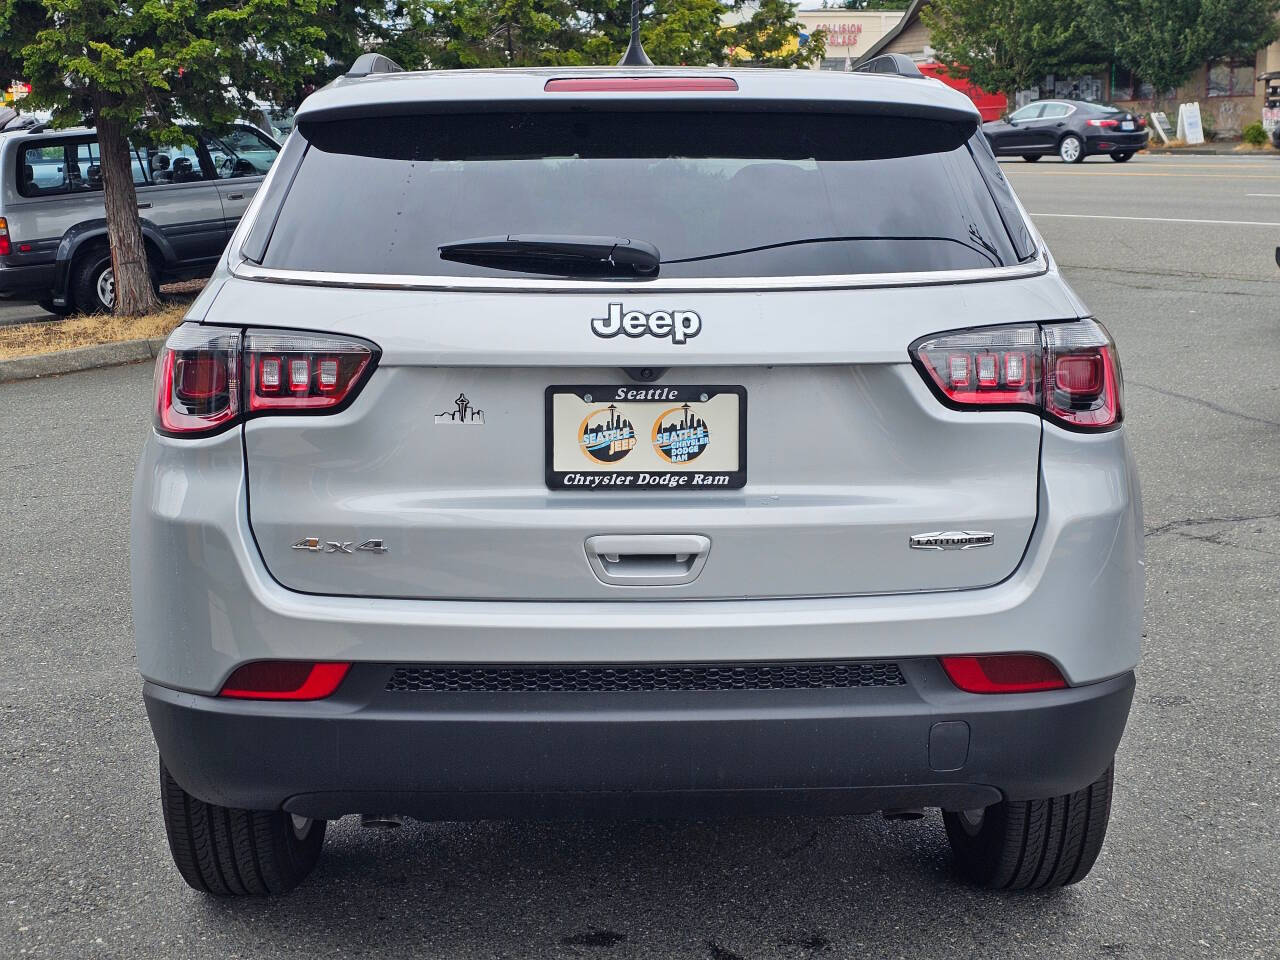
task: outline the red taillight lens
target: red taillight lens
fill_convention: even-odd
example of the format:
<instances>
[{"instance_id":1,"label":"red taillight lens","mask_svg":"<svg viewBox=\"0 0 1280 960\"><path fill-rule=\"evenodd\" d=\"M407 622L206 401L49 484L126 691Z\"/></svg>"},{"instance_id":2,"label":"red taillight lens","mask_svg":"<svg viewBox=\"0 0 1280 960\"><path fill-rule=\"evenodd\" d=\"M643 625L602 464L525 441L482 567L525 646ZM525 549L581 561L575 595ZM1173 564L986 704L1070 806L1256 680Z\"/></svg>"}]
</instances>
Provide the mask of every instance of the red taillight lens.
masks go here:
<instances>
[{"instance_id":1,"label":"red taillight lens","mask_svg":"<svg viewBox=\"0 0 1280 960\"><path fill-rule=\"evenodd\" d=\"M184 324L171 335L158 361L155 380L156 428L165 435L190 437L209 435L240 422L242 418L261 415L333 412L352 400L367 380L380 354L373 344L355 338L330 335L271 331L248 331Z\"/></svg>"},{"instance_id":2,"label":"red taillight lens","mask_svg":"<svg viewBox=\"0 0 1280 960\"><path fill-rule=\"evenodd\" d=\"M249 372L247 414L272 411L291 412L321 411L336 407L352 397L363 383L375 357L372 345L351 338L320 335L249 331L244 344L246 368Z\"/></svg>"},{"instance_id":3,"label":"red taillight lens","mask_svg":"<svg viewBox=\"0 0 1280 960\"><path fill-rule=\"evenodd\" d=\"M157 362L155 377L156 399L156 427L163 433L174 436L211 434L225 428L235 421L240 410L239 381L239 333L184 324L170 336Z\"/></svg>"},{"instance_id":4,"label":"red taillight lens","mask_svg":"<svg viewBox=\"0 0 1280 960\"><path fill-rule=\"evenodd\" d=\"M1110 428L1120 421L1122 381L1114 344L1104 328L1095 322L1084 322L1047 325L1043 328L1045 343L1044 411L1046 415L1068 426L1087 429Z\"/></svg>"},{"instance_id":5,"label":"red taillight lens","mask_svg":"<svg viewBox=\"0 0 1280 960\"><path fill-rule=\"evenodd\" d=\"M1031 692L1066 688L1067 684L1057 667L1048 659L1035 655L1017 654L1011 655L950 656L940 658L944 669L953 683L963 691L982 694Z\"/></svg>"},{"instance_id":6,"label":"red taillight lens","mask_svg":"<svg viewBox=\"0 0 1280 960\"><path fill-rule=\"evenodd\" d=\"M912 348L912 355L923 368L928 378L951 403L968 406L1017 406L1034 405L1038 402L1036 387L1038 372L1036 368L1041 351L1039 327L1033 325L1022 327L998 327L939 335L916 343Z\"/></svg>"},{"instance_id":7,"label":"red taillight lens","mask_svg":"<svg viewBox=\"0 0 1280 960\"><path fill-rule=\"evenodd\" d=\"M256 661L237 668L226 681L219 693L221 697L244 699L301 701L322 699L334 693L345 677L351 665L346 662L273 661Z\"/></svg>"},{"instance_id":8,"label":"red taillight lens","mask_svg":"<svg viewBox=\"0 0 1280 960\"><path fill-rule=\"evenodd\" d=\"M9 256L12 252L11 241L9 236L7 222L6 218L0 217L0 256Z\"/></svg>"},{"instance_id":9,"label":"red taillight lens","mask_svg":"<svg viewBox=\"0 0 1280 960\"><path fill-rule=\"evenodd\" d=\"M915 342L910 349L911 357L937 395L947 404L958 409L978 408L1030 410L1074 429L1103 429L1116 425L1121 419L1121 375L1114 344L1104 328L1093 320L1082 320L1069 323L982 328L933 335Z\"/></svg>"},{"instance_id":10,"label":"red taillight lens","mask_svg":"<svg viewBox=\"0 0 1280 960\"><path fill-rule=\"evenodd\" d=\"M1090 119L1086 121L1088 125L1092 127L1113 128L1119 126L1119 121L1114 119Z\"/></svg>"}]
</instances>

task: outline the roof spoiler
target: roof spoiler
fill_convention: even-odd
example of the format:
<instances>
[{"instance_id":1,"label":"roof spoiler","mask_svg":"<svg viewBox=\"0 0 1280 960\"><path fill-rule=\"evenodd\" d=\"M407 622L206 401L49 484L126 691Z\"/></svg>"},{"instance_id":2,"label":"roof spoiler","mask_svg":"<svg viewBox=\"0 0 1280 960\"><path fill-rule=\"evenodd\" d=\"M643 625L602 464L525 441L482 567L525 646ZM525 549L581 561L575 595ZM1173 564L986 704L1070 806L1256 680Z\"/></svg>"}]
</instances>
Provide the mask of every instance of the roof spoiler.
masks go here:
<instances>
[{"instance_id":1,"label":"roof spoiler","mask_svg":"<svg viewBox=\"0 0 1280 960\"><path fill-rule=\"evenodd\" d=\"M854 68L854 72L896 75L905 77L920 78L924 76L915 63L909 56L899 53L885 53L870 59Z\"/></svg>"},{"instance_id":2,"label":"roof spoiler","mask_svg":"<svg viewBox=\"0 0 1280 960\"><path fill-rule=\"evenodd\" d=\"M356 78L368 76L372 74L405 72L400 65L386 56L379 53L370 52L359 55L345 74L346 77Z\"/></svg>"}]
</instances>

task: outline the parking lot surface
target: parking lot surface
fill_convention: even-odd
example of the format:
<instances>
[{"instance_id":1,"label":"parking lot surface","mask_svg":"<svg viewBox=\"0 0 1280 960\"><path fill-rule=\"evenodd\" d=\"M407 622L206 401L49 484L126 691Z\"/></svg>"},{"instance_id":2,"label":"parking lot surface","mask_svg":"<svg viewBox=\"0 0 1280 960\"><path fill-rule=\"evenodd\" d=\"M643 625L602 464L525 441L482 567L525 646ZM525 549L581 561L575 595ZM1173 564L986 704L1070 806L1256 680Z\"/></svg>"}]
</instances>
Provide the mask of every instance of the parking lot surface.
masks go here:
<instances>
[{"instance_id":1,"label":"parking lot surface","mask_svg":"<svg viewBox=\"0 0 1280 960\"><path fill-rule=\"evenodd\" d=\"M967 890L954 879L939 815L911 824L868 818L644 822L412 824L392 833L364 830L349 818L332 826L320 868L294 895L272 902L216 902L186 889L169 860L159 813L156 761L135 675L128 597L128 494L152 390L149 367L133 366L0 387L0 792L0 957L386 957L794 958L1141 957L1274 958L1280 954L1280 841L1275 806L1280 790L1280 574L1280 274L1273 256L1280 239L1280 160L1139 158L1121 166L1101 158L1073 168L1054 162L1002 164L1074 287L1119 340L1126 382L1126 415L1144 486L1148 581L1144 652L1132 720L1119 756L1111 833L1094 873L1076 888L1036 895L993 895Z\"/></svg>"}]
</instances>

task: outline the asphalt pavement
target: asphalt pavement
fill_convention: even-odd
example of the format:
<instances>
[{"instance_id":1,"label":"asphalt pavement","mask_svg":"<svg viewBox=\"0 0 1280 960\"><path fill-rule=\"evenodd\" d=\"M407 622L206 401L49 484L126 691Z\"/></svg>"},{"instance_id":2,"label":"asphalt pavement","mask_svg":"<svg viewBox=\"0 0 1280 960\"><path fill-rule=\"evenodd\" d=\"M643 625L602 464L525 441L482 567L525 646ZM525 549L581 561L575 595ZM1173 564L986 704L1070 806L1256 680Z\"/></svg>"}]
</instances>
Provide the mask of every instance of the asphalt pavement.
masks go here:
<instances>
[{"instance_id":1,"label":"asphalt pavement","mask_svg":"<svg viewBox=\"0 0 1280 960\"><path fill-rule=\"evenodd\" d=\"M908 824L865 818L645 822L414 824L387 834L362 829L349 818L332 827L318 872L291 896L272 902L216 902L186 889L171 864L160 820L155 758L134 670L128 595L128 493L151 390L150 369L134 366L0 386L0 875L0 957L340 957L857 958L1123 957L1272 958L1280 956L1280 676L1276 645L1280 606L1280 281L1273 250L1280 241L1280 159L1138 157L1122 167L1104 159L1070 167L1050 160L1002 165L1073 285L1118 339L1126 381L1127 426L1144 482L1148 560L1145 648L1133 716L1118 759L1116 798L1108 841L1091 877L1072 889L1032 895L996 895L968 890L954 880L939 816ZM1071 585L1088 604L1089 583Z\"/></svg>"},{"instance_id":2,"label":"asphalt pavement","mask_svg":"<svg viewBox=\"0 0 1280 960\"><path fill-rule=\"evenodd\" d=\"M23 323L57 320L56 315L49 313L36 304L24 301L0 301L0 326Z\"/></svg>"}]
</instances>

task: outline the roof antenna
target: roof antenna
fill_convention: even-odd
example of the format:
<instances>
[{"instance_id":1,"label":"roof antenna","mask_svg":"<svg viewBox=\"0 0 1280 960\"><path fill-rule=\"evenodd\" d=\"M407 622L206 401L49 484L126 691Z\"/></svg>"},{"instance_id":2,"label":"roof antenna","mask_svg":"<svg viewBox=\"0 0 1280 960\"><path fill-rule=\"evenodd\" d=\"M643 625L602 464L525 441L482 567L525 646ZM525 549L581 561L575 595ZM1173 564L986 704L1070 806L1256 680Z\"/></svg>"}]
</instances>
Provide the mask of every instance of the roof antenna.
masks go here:
<instances>
[{"instance_id":1,"label":"roof antenna","mask_svg":"<svg viewBox=\"0 0 1280 960\"><path fill-rule=\"evenodd\" d=\"M640 37L640 14L641 0L631 0L631 34L629 44L624 54L618 63L618 66L653 66L652 62L643 49Z\"/></svg>"}]
</instances>

